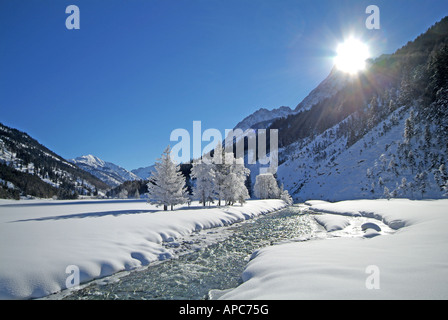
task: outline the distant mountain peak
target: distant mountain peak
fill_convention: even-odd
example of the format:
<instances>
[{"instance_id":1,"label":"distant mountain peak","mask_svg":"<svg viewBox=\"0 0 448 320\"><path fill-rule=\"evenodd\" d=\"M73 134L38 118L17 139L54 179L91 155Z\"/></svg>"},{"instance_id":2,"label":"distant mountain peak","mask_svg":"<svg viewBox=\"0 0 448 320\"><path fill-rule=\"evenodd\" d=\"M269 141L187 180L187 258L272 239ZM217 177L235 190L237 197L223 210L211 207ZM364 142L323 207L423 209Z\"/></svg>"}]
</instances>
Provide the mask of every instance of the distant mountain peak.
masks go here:
<instances>
[{"instance_id":1,"label":"distant mountain peak","mask_svg":"<svg viewBox=\"0 0 448 320\"><path fill-rule=\"evenodd\" d=\"M294 112L290 107L284 106L275 109L269 110L266 108L261 108L245 118L236 125L234 129L240 128L244 131L250 128L254 129L258 129L260 127L267 127L274 120L278 118L286 117Z\"/></svg>"},{"instance_id":2,"label":"distant mountain peak","mask_svg":"<svg viewBox=\"0 0 448 320\"><path fill-rule=\"evenodd\" d=\"M109 188L103 181L74 165L41 144L26 133L13 128L8 127L0 123L0 198L9 198L18 199L21 197L28 197L68 199L76 198L80 195L85 196L94 196L99 195Z\"/></svg>"},{"instance_id":3,"label":"distant mountain peak","mask_svg":"<svg viewBox=\"0 0 448 320\"><path fill-rule=\"evenodd\" d=\"M94 155L90 154L82 156L68 160L75 164L79 167L95 176L107 184L113 187L117 186L126 181L141 180L138 176L131 172L113 163L105 161Z\"/></svg>"},{"instance_id":4,"label":"distant mountain peak","mask_svg":"<svg viewBox=\"0 0 448 320\"><path fill-rule=\"evenodd\" d=\"M82 156L69 160L71 161L72 162L83 163L90 166L95 167L104 167L106 164L106 162L99 158L91 154L86 155ZM74 160L75 161L72 161L70 160Z\"/></svg>"}]
</instances>

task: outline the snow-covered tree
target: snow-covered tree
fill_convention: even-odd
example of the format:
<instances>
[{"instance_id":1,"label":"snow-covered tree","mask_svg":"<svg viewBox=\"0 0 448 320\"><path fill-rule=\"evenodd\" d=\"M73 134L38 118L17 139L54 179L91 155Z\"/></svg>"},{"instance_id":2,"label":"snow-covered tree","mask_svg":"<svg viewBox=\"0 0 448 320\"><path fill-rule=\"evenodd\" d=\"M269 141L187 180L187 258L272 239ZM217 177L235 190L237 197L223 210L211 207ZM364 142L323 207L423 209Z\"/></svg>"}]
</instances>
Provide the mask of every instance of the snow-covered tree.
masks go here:
<instances>
[{"instance_id":1,"label":"snow-covered tree","mask_svg":"<svg viewBox=\"0 0 448 320\"><path fill-rule=\"evenodd\" d=\"M406 196L408 191L408 185L407 180L404 176L401 181L401 183L399 187L398 187L400 190L403 196Z\"/></svg>"},{"instance_id":2,"label":"snow-covered tree","mask_svg":"<svg viewBox=\"0 0 448 320\"><path fill-rule=\"evenodd\" d=\"M240 202L240 204L244 204L245 200L249 198L249 194L245 182L250 173L249 169L245 168L244 164L244 160L240 158L236 159L232 152L231 154L227 153L226 156L225 163L228 167L223 176L224 179L222 191L222 195L227 205L232 205L236 202Z\"/></svg>"},{"instance_id":3,"label":"snow-covered tree","mask_svg":"<svg viewBox=\"0 0 448 320\"><path fill-rule=\"evenodd\" d=\"M439 167L438 171L439 173L440 182L439 186L440 185L442 189L442 187L447 185L448 183L448 175L447 171L445 167L445 164L441 164Z\"/></svg>"},{"instance_id":4,"label":"snow-covered tree","mask_svg":"<svg viewBox=\"0 0 448 320\"><path fill-rule=\"evenodd\" d=\"M221 206L221 202L225 197L224 193L225 189L225 181L227 176L230 172L231 165L229 163L225 163L225 154L221 144L220 143L215 147L212 161L213 163L213 169L215 177L214 178L214 189L218 198L218 206Z\"/></svg>"},{"instance_id":5,"label":"snow-covered tree","mask_svg":"<svg viewBox=\"0 0 448 320\"><path fill-rule=\"evenodd\" d=\"M128 197L128 191L125 189L124 189L120 191L118 195L118 198L123 199L127 199Z\"/></svg>"},{"instance_id":6,"label":"snow-covered tree","mask_svg":"<svg viewBox=\"0 0 448 320\"><path fill-rule=\"evenodd\" d=\"M386 170L387 164L387 158L385 154L381 154L380 158L379 158L381 162L382 166L382 169L380 170L384 171Z\"/></svg>"},{"instance_id":7,"label":"snow-covered tree","mask_svg":"<svg viewBox=\"0 0 448 320\"><path fill-rule=\"evenodd\" d=\"M256 177L256 181L254 187L254 193L257 198L264 199L272 199L280 197L280 190L276 180L272 173L263 173L265 174L260 174Z\"/></svg>"},{"instance_id":8,"label":"snow-covered tree","mask_svg":"<svg viewBox=\"0 0 448 320\"><path fill-rule=\"evenodd\" d=\"M241 176L234 172L230 172L226 177L224 184L224 189L223 193L224 199L227 205L232 205L237 202L244 205L245 201L249 196L247 189Z\"/></svg>"},{"instance_id":9,"label":"snow-covered tree","mask_svg":"<svg viewBox=\"0 0 448 320\"><path fill-rule=\"evenodd\" d=\"M292 205L293 203L293 199L290 195L288 191L284 189L283 185L282 183L280 190L280 199L281 199L287 203L288 205Z\"/></svg>"},{"instance_id":10,"label":"snow-covered tree","mask_svg":"<svg viewBox=\"0 0 448 320\"><path fill-rule=\"evenodd\" d=\"M393 172L397 177L398 175L397 167L394 157L392 157L389 163L388 167L388 171L389 171Z\"/></svg>"},{"instance_id":11,"label":"snow-covered tree","mask_svg":"<svg viewBox=\"0 0 448 320\"><path fill-rule=\"evenodd\" d=\"M415 120L414 117L414 113L415 112L411 111L410 116L407 120L406 118L405 125L404 136L406 144L407 142L408 144L410 140L410 138L411 140L415 133L414 130L414 124Z\"/></svg>"},{"instance_id":12,"label":"snow-covered tree","mask_svg":"<svg viewBox=\"0 0 448 320\"><path fill-rule=\"evenodd\" d=\"M411 149L408 154L407 157L409 165L410 169L411 167L411 172L414 173L414 169L415 169L416 162L414 154Z\"/></svg>"},{"instance_id":13,"label":"snow-covered tree","mask_svg":"<svg viewBox=\"0 0 448 320\"><path fill-rule=\"evenodd\" d=\"M147 183L149 194L149 202L158 206L163 205L165 211L169 205L172 211L174 205L186 203L188 199L185 178L180 170L180 166L175 163L171 158L169 145L164 151L161 157L155 165L155 171L153 171L148 184Z\"/></svg>"},{"instance_id":14,"label":"snow-covered tree","mask_svg":"<svg viewBox=\"0 0 448 320\"><path fill-rule=\"evenodd\" d=\"M384 190L383 194L386 199L390 200L391 196L391 194L388 187L384 186Z\"/></svg>"},{"instance_id":15,"label":"snow-covered tree","mask_svg":"<svg viewBox=\"0 0 448 320\"><path fill-rule=\"evenodd\" d=\"M206 202L213 202L215 194L215 184L214 186L215 175L213 165L209 163L199 160L194 162L191 171L191 178L195 179L195 184L193 188L193 193L196 198L199 199L203 206L206 206Z\"/></svg>"},{"instance_id":16,"label":"snow-covered tree","mask_svg":"<svg viewBox=\"0 0 448 320\"><path fill-rule=\"evenodd\" d=\"M428 176L426 171L423 171L415 176L416 187L418 188L418 192L419 190L420 192L423 200L424 195L427 191L428 184L427 180L427 176Z\"/></svg>"},{"instance_id":17,"label":"snow-covered tree","mask_svg":"<svg viewBox=\"0 0 448 320\"><path fill-rule=\"evenodd\" d=\"M378 185L381 187L385 186L384 185L384 182L382 178L383 177L379 177L378 181Z\"/></svg>"}]
</instances>

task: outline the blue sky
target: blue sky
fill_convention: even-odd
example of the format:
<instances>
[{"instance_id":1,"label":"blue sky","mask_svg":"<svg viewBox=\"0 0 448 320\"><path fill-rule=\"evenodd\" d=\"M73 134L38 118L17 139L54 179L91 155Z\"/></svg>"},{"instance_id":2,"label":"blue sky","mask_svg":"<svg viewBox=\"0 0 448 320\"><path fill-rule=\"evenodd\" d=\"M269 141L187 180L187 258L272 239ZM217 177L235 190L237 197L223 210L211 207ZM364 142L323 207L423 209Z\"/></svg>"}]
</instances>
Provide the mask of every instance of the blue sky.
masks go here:
<instances>
[{"instance_id":1,"label":"blue sky","mask_svg":"<svg viewBox=\"0 0 448 320\"><path fill-rule=\"evenodd\" d=\"M193 121L202 121L202 129L215 128L221 131L232 128L243 118L262 107L270 109L285 106L293 108L328 75L333 65L333 58L338 43L352 33L368 43L373 56L394 52L448 14L448 2L444 0L333 1L283 0L86 0L0 0L0 122L28 133L50 149L66 158L92 154L130 170L152 164L168 144L171 131L180 127L192 131ZM381 30L369 30L365 28L366 6L374 4L380 8ZM69 30L65 27L66 7L73 4L80 8L80 30Z\"/></svg>"}]
</instances>

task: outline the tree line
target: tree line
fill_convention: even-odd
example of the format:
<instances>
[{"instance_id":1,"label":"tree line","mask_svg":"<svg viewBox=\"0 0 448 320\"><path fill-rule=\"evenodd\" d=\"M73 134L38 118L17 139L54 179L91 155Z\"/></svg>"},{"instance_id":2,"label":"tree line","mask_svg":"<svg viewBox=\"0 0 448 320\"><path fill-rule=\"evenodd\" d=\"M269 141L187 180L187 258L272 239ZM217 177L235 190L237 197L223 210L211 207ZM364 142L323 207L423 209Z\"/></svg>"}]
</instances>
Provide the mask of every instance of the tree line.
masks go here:
<instances>
[{"instance_id":1,"label":"tree line","mask_svg":"<svg viewBox=\"0 0 448 320\"><path fill-rule=\"evenodd\" d=\"M190 177L193 181L191 188L193 193L188 192L186 177L182 172L179 165L172 161L170 147L166 148L161 157L155 164L155 170L147 182L149 202L157 206L163 206L164 210L173 209L175 205L190 204L193 199L198 200L204 207L217 201L218 206L225 205L244 204L250 197L246 182L251 171L244 166L243 159L235 157L234 153L226 153L219 143L212 154L204 155L201 159L193 160L191 168ZM288 192L279 187L273 174L257 175L254 191L258 198L281 198L291 205L292 200Z\"/></svg>"}]
</instances>

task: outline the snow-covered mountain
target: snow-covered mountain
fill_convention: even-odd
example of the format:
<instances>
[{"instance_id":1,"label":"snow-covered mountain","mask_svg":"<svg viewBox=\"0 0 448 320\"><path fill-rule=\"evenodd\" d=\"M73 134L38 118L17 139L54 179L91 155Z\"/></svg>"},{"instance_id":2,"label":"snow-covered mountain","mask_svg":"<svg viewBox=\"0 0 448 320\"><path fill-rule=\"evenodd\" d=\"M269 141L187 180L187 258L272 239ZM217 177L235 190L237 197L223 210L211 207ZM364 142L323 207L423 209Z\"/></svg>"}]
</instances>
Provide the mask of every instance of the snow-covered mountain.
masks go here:
<instances>
[{"instance_id":1,"label":"snow-covered mountain","mask_svg":"<svg viewBox=\"0 0 448 320\"><path fill-rule=\"evenodd\" d=\"M155 169L155 165L150 165L152 166L143 167L139 167L141 168L131 170L131 172L143 180L147 180L151 175L151 174Z\"/></svg>"},{"instance_id":2,"label":"snow-covered mountain","mask_svg":"<svg viewBox=\"0 0 448 320\"><path fill-rule=\"evenodd\" d=\"M416 39L394 53L369 61L368 68L356 76L351 76L334 69L324 81L315 89L286 117L264 118L257 124L258 128L279 129L279 163L277 178L297 201L316 199L336 201L348 199L404 197L415 199L447 197L448 186L448 16ZM250 165L252 184L259 171L258 165ZM245 119L256 119L254 115Z\"/></svg>"},{"instance_id":3,"label":"snow-covered mountain","mask_svg":"<svg viewBox=\"0 0 448 320\"><path fill-rule=\"evenodd\" d=\"M269 110L265 108L261 108L245 118L236 125L234 129L240 128L244 131L250 128L253 129L265 128L271 124L274 119L286 117L294 112L292 109L286 106L283 106L276 109Z\"/></svg>"},{"instance_id":4,"label":"snow-covered mountain","mask_svg":"<svg viewBox=\"0 0 448 320\"><path fill-rule=\"evenodd\" d=\"M89 154L84 156L78 157L74 159L69 159L70 162L76 165L82 169L90 173L104 182L108 185L112 187L117 186L126 181L132 181L141 179L137 175L113 163L104 161L97 157Z\"/></svg>"},{"instance_id":5,"label":"snow-covered mountain","mask_svg":"<svg viewBox=\"0 0 448 320\"><path fill-rule=\"evenodd\" d=\"M303 99L292 112L297 113L303 111L309 110L315 105L321 102L325 99L330 98L341 90L349 83L356 80L355 78L346 73L339 71L334 67L327 78L324 80Z\"/></svg>"},{"instance_id":6,"label":"snow-covered mountain","mask_svg":"<svg viewBox=\"0 0 448 320\"><path fill-rule=\"evenodd\" d=\"M13 128L8 127L0 123L0 198L12 198L16 199L27 196L46 198L70 199L79 197L77 195L94 196L104 194L109 187L100 180L69 162L54 152L48 149L26 133Z\"/></svg>"},{"instance_id":7,"label":"snow-covered mountain","mask_svg":"<svg viewBox=\"0 0 448 320\"><path fill-rule=\"evenodd\" d=\"M261 108L256 111L245 118L236 125L234 129L240 128L244 131L250 128L253 129L263 129L269 127L275 120L287 117L310 109L314 106L326 99L330 98L340 91L349 83L356 80L348 74L341 72L334 68L330 73L328 77L323 81L313 90L298 104L294 110L289 107L285 106L270 110L265 108Z\"/></svg>"}]
</instances>

